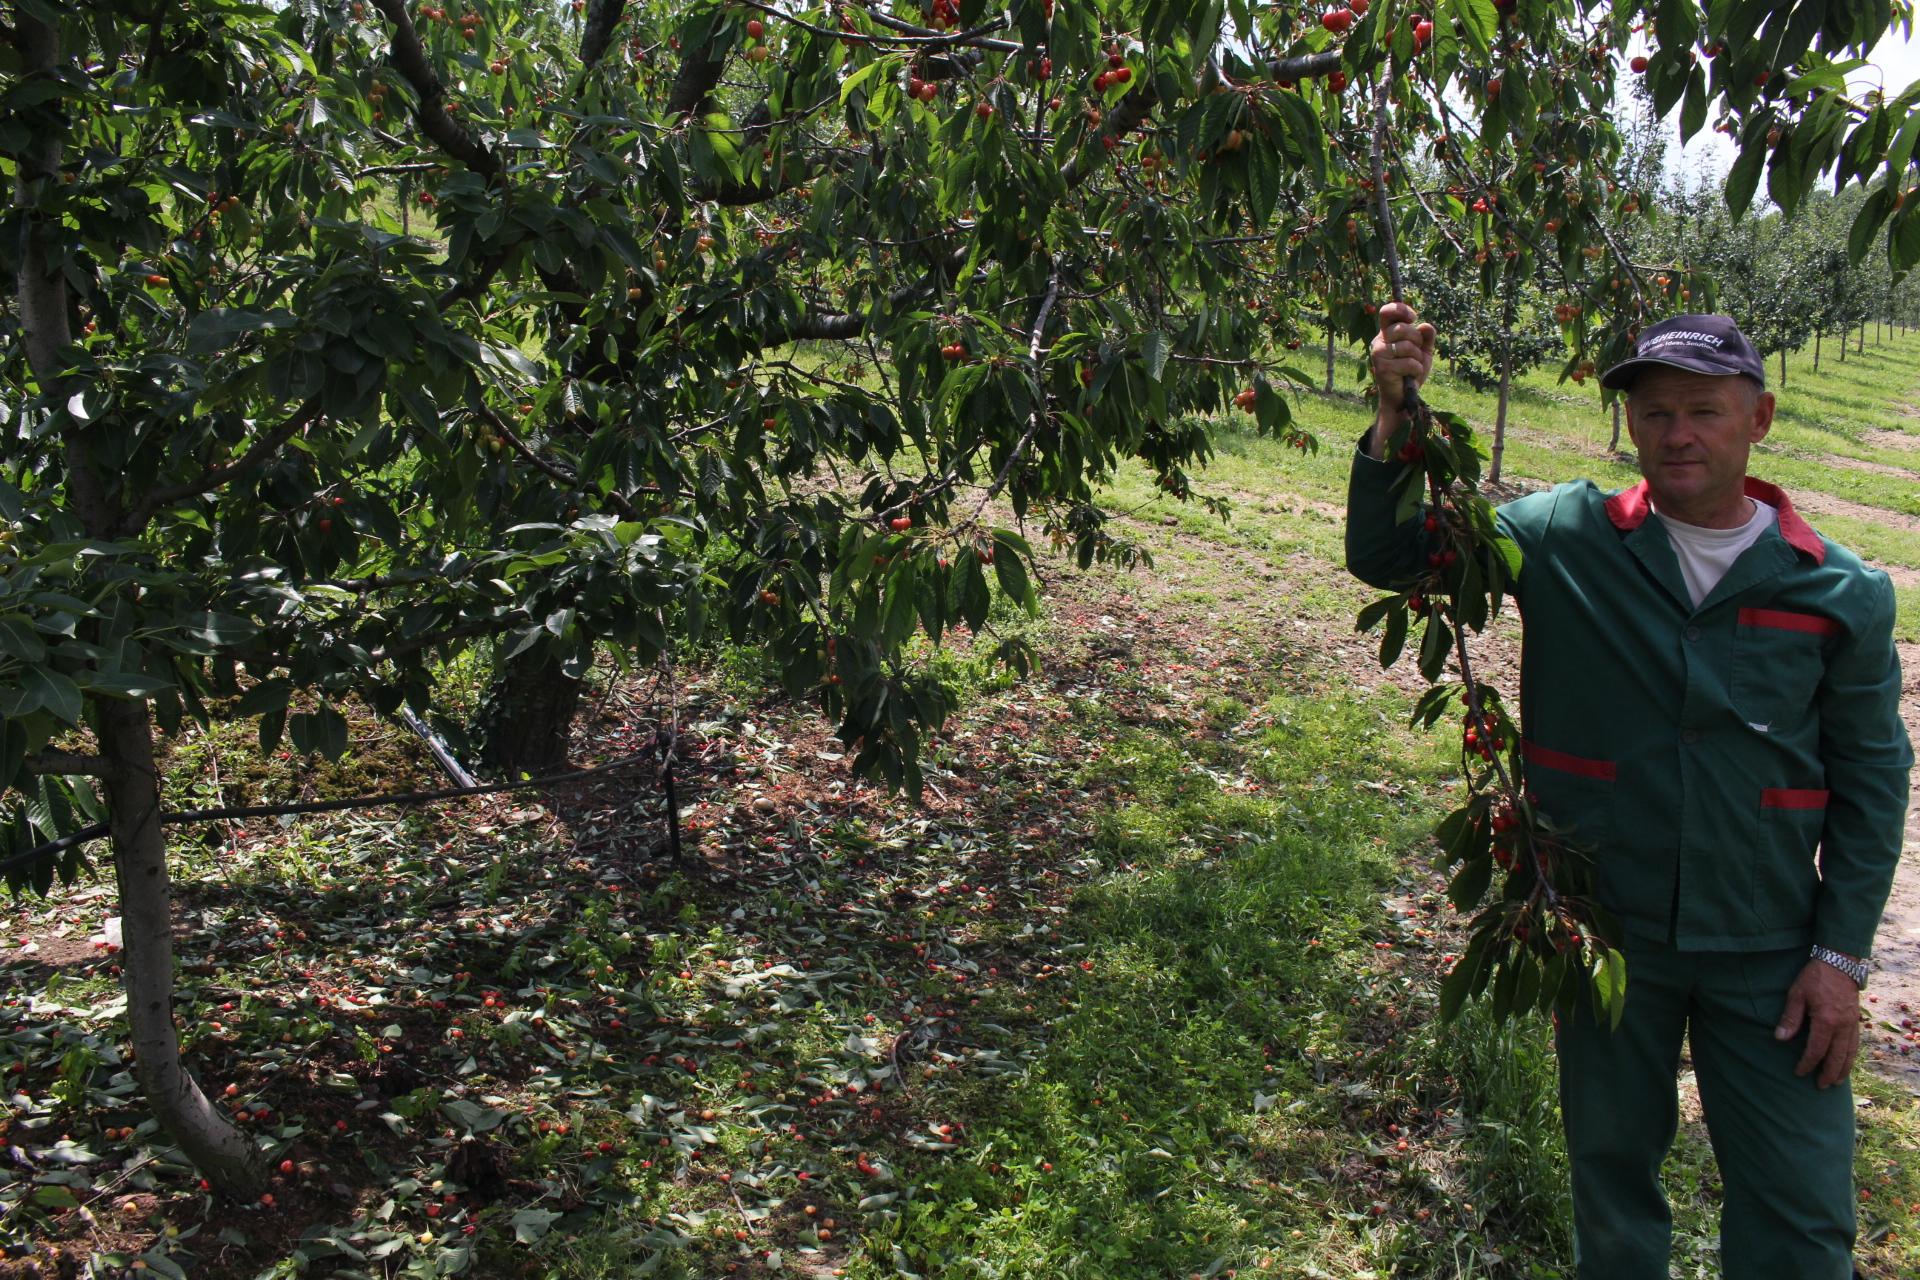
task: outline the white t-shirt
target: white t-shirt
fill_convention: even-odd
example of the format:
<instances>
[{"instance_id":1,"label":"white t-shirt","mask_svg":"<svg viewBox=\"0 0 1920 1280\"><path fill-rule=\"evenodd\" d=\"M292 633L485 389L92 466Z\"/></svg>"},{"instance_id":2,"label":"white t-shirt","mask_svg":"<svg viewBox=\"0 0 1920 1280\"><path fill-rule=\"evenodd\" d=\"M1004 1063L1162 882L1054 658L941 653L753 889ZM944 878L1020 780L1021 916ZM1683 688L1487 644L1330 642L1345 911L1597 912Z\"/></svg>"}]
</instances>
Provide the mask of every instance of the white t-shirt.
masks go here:
<instances>
[{"instance_id":1,"label":"white t-shirt","mask_svg":"<svg viewBox=\"0 0 1920 1280\"><path fill-rule=\"evenodd\" d=\"M1689 593L1696 608L1708 596L1741 554L1758 540L1777 521L1777 510L1769 504L1751 498L1754 512L1744 525L1726 529L1708 528L1686 523L1657 512L1675 551Z\"/></svg>"}]
</instances>

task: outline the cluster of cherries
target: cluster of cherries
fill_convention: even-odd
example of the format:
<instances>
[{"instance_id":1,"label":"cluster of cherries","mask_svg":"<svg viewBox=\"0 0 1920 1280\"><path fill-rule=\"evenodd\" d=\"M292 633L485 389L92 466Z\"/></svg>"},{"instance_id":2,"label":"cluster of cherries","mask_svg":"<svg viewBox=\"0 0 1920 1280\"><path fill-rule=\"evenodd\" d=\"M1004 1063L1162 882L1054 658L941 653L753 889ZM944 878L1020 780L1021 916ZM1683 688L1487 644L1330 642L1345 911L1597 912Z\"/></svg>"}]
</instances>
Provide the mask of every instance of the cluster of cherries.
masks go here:
<instances>
[{"instance_id":1,"label":"cluster of cherries","mask_svg":"<svg viewBox=\"0 0 1920 1280\"><path fill-rule=\"evenodd\" d=\"M1093 86L1096 92L1103 92L1112 84L1123 84L1130 81L1132 73L1130 67L1124 65L1124 56L1116 52L1109 55L1109 70L1100 73L1094 77Z\"/></svg>"}]
</instances>

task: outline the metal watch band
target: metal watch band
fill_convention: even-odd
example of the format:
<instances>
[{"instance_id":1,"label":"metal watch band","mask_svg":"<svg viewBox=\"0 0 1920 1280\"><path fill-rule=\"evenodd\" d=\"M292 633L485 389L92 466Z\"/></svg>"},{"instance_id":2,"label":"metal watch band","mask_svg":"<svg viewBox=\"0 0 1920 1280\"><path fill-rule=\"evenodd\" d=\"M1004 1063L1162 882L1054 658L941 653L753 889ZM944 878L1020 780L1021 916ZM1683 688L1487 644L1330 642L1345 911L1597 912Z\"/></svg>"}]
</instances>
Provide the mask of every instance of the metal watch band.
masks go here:
<instances>
[{"instance_id":1,"label":"metal watch band","mask_svg":"<svg viewBox=\"0 0 1920 1280\"><path fill-rule=\"evenodd\" d=\"M1811 957L1837 969L1853 980L1857 986L1863 989L1866 985L1868 976L1868 965L1863 961L1857 961L1843 954L1815 943L1811 949Z\"/></svg>"}]
</instances>

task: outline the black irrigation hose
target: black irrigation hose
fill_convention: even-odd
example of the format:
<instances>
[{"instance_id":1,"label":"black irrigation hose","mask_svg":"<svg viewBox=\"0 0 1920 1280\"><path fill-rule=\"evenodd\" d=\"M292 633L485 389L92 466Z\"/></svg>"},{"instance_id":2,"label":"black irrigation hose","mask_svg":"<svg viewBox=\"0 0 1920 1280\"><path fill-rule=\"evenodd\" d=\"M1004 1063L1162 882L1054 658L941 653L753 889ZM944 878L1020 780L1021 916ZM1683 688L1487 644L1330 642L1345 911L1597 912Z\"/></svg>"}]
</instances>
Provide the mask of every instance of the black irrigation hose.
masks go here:
<instances>
[{"instance_id":1,"label":"black irrigation hose","mask_svg":"<svg viewBox=\"0 0 1920 1280\"><path fill-rule=\"evenodd\" d=\"M591 768L514 782L364 796L331 800L275 805L243 806L164 812L158 818L163 825L334 812L397 805L404 806L426 804L459 797L559 786L648 761L662 755L663 745L659 745ZM17 868L104 836L110 831L110 824L102 821L26 851L0 859L0 878L10 874ZM668 757L665 773L668 796L672 798L672 758ZM670 824L677 817L669 810Z\"/></svg>"}]
</instances>

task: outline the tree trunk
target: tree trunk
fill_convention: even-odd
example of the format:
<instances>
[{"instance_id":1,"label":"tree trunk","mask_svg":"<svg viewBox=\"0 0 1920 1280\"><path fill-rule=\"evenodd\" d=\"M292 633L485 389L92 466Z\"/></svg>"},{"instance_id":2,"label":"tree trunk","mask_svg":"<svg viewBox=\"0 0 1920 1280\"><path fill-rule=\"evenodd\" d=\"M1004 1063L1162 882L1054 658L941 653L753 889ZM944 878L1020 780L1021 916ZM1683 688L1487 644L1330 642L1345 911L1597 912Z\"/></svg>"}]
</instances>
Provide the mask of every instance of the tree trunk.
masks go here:
<instances>
[{"instance_id":1,"label":"tree trunk","mask_svg":"<svg viewBox=\"0 0 1920 1280\"><path fill-rule=\"evenodd\" d=\"M477 723L481 762L487 769L503 777L540 776L566 769L571 729L583 682L566 674L558 661L542 656L523 655L503 663L485 697Z\"/></svg>"},{"instance_id":2,"label":"tree trunk","mask_svg":"<svg viewBox=\"0 0 1920 1280\"><path fill-rule=\"evenodd\" d=\"M135 1073L148 1103L171 1138L210 1181L225 1194L251 1200L266 1186L266 1161L248 1138L231 1125L202 1091L182 1062L172 1003L174 981L170 879L159 815L159 794L148 703L100 699L96 704L96 731L106 770L102 781L108 805L122 928L121 963Z\"/></svg>"},{"instance_id":3,"label":"tree trunk","mask_svg":"<svg viewBox=\"0 0 1920 1280\"><path fill-rule=\"evenodd\" d=\"M100 756L106 765L101 781L108 809L122 926L121 964L136 1077L154 1114L180 1149L222 1193L252 1200L266 1184L266 1164L249 1139L236 1130L205 1096L183 1064L172 1010L173 973L170 881L159 820L159 791L148 702L90 698ZM18 264L18 323L23 347L43 393L60 395L66 365L60 354L72 338L66 280L46 255L59 230L48 226L33 197L36 186L56 180L64 141L63 130L47 126L36 133L34 146L18 155L15 202L24 212ZM83 431L74 430L64 442L70 500L90 536L107 542L124 536L121 511L101 481ZM27 8L17 12L15 40L25 78L59 75L65 61L57 32Z\"/></svg>"},{"instance_id":4,"label":"tree trunk","mask_svg":"<svg viewBox=\"0 0 1920 1280\"><path fill-rule=\"evenodd\" d=\"M1612 408L1612 432L1608 451L1618 453L1620 443L1622 420L1622 398L1616 395Z\"/></svg>"},{"instance_id":5,"label":"tree trunk","mask_svg":"<svg viewBox=\"0 0 1920 1280\"><path fill-rule=\"evenodd\" d=\"M1489 483L1499 484L1501 472L1510 393L1512 359L1510 350L1502 350L1495 430L1490 455Z\"/></svg>"},{"instance_id":6,"label":"tree trunk","mask_svg":"<svg viewBox=\"0 0 1920 1280\"><path fill-rule=\"evenodd\" d=\"M1864 355L1864 351L1866 328L1866 323L1864 320L1860 323L1858 341L1856 348L1856 354Z\"/></svg>"},{"instance_id":7,"label":"tree trunk","mask_svg":"<svg viewBox=\"0 0 1920 1280\"><path fill-rule=\"evenodd\" d=\"M1783 389L1787 385L1787 350L1783 347L1779 353L1780 375L1780 384Z\"/></svg>"},{"instance_id":8,"label":"tree trunk","mask_svg":"<svg viewBox=\"0 0 1920 1280\"><path fill-rule=\"evenodd\" d=\"M1821 347L1822 331L1816 328L1815 339L1814 366L1814 370L1817 374L1820 369Z\"/></svg>"},{"instance_id":9,"label":"tree trunk","mask_svg":"<svg viewBox=\"0 0 1920 1280\"><path fill-rule=\"evenodd\" d=\"M1335 336L1332 327L1332 320L1330 315L1327 321L1325 359L1326 393L1330 394L1334 391L1335 381Z\"/></svg>"}]
</instances>

